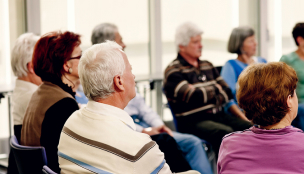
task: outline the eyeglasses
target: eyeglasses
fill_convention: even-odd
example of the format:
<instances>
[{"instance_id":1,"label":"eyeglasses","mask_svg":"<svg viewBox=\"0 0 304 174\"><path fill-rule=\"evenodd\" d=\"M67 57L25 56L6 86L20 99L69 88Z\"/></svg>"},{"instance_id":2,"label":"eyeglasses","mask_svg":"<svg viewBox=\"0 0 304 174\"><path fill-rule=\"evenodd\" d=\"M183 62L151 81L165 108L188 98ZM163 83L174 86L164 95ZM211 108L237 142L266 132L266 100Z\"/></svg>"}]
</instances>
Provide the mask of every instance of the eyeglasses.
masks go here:
<instances>
[{"instance_id":1,"label":"eyeglasses","mask_svg":"<svg viewBox=\"0 0 304 174\"><path fill-rule=\"evenodd\" d=\"M72 57L68 60L76 59L80 59L82 55L76 57Z\"/></svg>"}]
</instances>

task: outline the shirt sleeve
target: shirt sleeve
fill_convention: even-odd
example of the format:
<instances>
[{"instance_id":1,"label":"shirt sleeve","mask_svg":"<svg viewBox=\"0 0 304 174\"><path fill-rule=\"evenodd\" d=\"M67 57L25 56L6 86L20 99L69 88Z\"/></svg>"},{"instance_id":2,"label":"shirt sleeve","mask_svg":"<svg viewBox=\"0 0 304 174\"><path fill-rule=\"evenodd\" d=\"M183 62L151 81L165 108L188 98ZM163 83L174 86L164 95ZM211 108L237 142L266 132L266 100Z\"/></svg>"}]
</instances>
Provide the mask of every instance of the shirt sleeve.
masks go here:
<instances>
[{"instance_id":1,"label":"shirt sleeve","mask_svg":"<svg viewBox=\"0 0 304 174\"><path fill-rule=\"evenodd\" d=\"M235 71L232 65L228 62L226 62L226 63L223 67L221 71L221 75L225 82L227 83L231 90L233 95L235 96L236 92L236 87L237 79L235 73Z\"/></svg>"},{"instance_id":2,"label":"shirt sleeve","mask_svg":"<svg viewBox=\"0 0 304 174\"><path fill-rule=\"evenodd\" d=\"M215 104L216 102L216 97L219 93L219 89L215 86L215 81L214 83L207 86L202 83L196 83L196 85L191 85L193 84L188 83L187 79L184 78L181 72L178 70L171 69L165 73L165 81L164 90L166 95L168 99L179 101L182 101L187 103L191 103L195 102L199 105L204 105L208 103L212 103Z\"/></svg>"}]
</instances>

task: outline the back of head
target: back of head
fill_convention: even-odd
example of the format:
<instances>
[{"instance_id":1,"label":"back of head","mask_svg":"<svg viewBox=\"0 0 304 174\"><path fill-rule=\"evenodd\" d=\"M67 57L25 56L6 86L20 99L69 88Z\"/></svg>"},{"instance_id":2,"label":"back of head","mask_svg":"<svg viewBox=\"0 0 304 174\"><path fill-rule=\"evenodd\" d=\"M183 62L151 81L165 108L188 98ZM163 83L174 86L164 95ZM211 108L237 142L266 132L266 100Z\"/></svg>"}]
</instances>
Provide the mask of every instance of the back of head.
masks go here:
<instances>
[{"instance_id":1,"label":"back of head","mask_svg":"<svg viewBox=\"0 0 304 174\"><path fill-rule=\"evenodd\" d=\"M105 42L107 40L111 40L111 41L115 40L115 32L119 31L118 30L116 25L109 23L103 23L98 25L93 29L91 37L91 41L93 45L99 43Z\"/></svg>"},{"instance_id":2,"label":"back of head","mask_svg":"<svg viewBox=\"0 0 304 174\"><path fill-rule=\"evenodd\" d=\"M39 36L37 36L32 33L27 33L20 35L15 43L15 44L12 50L11 59L11 66L14 73L16 77L22 77L27 76L28 71L27 64L32 61L32 58L34 47L39 38Z\"/></svg>"},{"instance_id":3,"label":"back of head","mask_svg":"<svg viewBox=\"0 0 304 174\"><path fill-rule=\"evenodd\" d=\"M116 75L122 75L125 69L125 65L124 60L122 54L122 48L116 43L112 41L107 41L100 44L96 44L87 49L84 53L80 60L78 68L80 80L83 87L83 90L86 96L90 100L99 101L100 99L104 99L109 97L115 91L113 83L113 80Z\"/></svg>"},{"instance_id":4,"label":"back of head","mask_svg":"<svg viewBox=\"0 0 304 174\"><path fill-rule=\"evenodd\" d=\"M254 64L249 66L243 71L239 77L238 81L237 98L239 105L245 112L246 117L254 123L263 126L268 126L280 122L282 118L286 115L289 109L287 103L287 99L289 95L293 96L296 86L298 79L295 71L289 66L283 62L273 62L265 64Z\"/></svg>"},{"instance_id":5,"label":"back of head","mask_svg":"<svg viewBox=\"0 0 304 174\"><path fill-rule=\"evenodd\" d=\"M242 50L243 43L247 37L253 36L254 35L254 31L251 27L243 26L244 27L240 27L234 28L230 36L228 43L228 50L231 54L232 53L242 54Z\"/></svg>"},{"instance_id":6,"label":"back of head","mask_svg":"<svg viewBox=\"0 0 304 174\"><path fill-rule=\"evenodd\" d=\"M67 31L63 33L59 32L51 32L46 34L40 38L35 47L33 55L33 64L35 73L40 76L43 81L47 81L60 80L64 72L63 66L66 61L70 58L73 51L76 46L80 45L81 41L80 40L80 35L76 34L72 32Z\"/></svg>"},{"instance_id":7,"label":"back of head","mask_svg":"<svg viewBox=\"0 0 304 174\"><path fill-rule=\"evenodd\" d=\"M299 43L297 41L297 37L299 37L299 36L303 38L304 40L304 23L297 23L294 27L292 33L294 39L297 46L299 46Z\"/></svg>"},{"instance_id":8,"label":"back of head","mask_svg":"<svg viewBox=\"0 0 304 174\"><path fill-rule=\"evenodd\" d=\"M203 32L198 26L193 23L190 22L186 22L177 27L175 35L175 44L178 51L179 53L179 45L186 46L188 45L192 37L203 34Z\"/></svg>"}]
</instances>

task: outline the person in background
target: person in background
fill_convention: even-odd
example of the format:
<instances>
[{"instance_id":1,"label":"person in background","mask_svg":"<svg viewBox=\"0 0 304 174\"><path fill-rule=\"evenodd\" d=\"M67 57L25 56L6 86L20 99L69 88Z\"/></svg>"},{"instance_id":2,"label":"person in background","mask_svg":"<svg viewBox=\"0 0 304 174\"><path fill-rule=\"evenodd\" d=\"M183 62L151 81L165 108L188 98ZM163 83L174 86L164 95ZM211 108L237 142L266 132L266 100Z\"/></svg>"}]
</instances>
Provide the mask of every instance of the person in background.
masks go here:
<instances>
[{"instance_id":1,"label":"person in background","mask_svg":"<svg viewBox=\"0 0 304 174\"><path fill-rule=\"evenodd\" d=\"M247 67L241 74L238 81L237 98L239 105L244 111L249 120L253 122L254 126L247 130L236 132L226 135L223 139L220 149L218 161L218 174L239 173L257 173L261 174L278 173L304 173L304 157L302 153L304 152L304 134L302 130L292 127L291 123L297 115L298 105L298 101L296 93L296 88L298 80L295 70L283 62L273 62L265 64L254 64Z\"/></svg>"},{"instance_id":2,"label":"person in background","mask_svg":"<svg viewBox=\"0 0 304 174\"><path fill-rule=\"evenodd\" d=\"M202 50L202 30L192 23L186 22L179 26L176 31L175 39L175 43L178 50L177 58L170 63L167 67L164 74L164 89L169 105L176 117L178 127L181 132L193 134L211 143L217 155L223 136L234 131L243 130L250 127L250 123L243 113L233 101L233 96L231 90L215 68L210 62L203 60L199 60ZM227 108L233 115L228 115L223 112L223 108Z\"/></svg>"},{"instance_id":3,"label":"person in background","mask_svg":"<svg viewBox=\"0 0 304 174\"><path fill-rule=\"evenodd\" d=\"M79 78L78 71L78 66L79 60L82 54L82 50L79 46L81 42L80 35L67 31L63 33L55 32L47 33L39 39L35 47L32 60L35 73L41 78L43 82L33 94L26 111L24 118L21 134L21 145L32 146L44 146L46 151L48 166L54 171L58 173L60 172L58 161L57 148L59 141L61 131L65 122L73 112L79 109L77 102L75 100L75 93L72 89Z\"/></svg>"},{"instance_id":4,"label":"person in background","mask_svg":"<svg viewBox=\"0 0 304 174\"><path fill-rule=\"evenodd\" d=\"M32 56L34 48L36 43L40 37L35 35L32 33L26 33L19 36L12 50L11 59L11 66L15 76L17 77L14 90L13 89L12 102L12 114L14 121L14 132L17 139L20 143L20 138L22 125L25 112L32 95L36 91L38 87L42 82L40 77L35 74L32 61Z\"/></svg>"},{"instance_id":5,"label":"person in background","mask_svg":"<svg viewBox=\"0 0 304 174\"><path fill-rule=\"evenodd\" d=\"M135 77L132 73L132 68L125 53L122 51L122 47L112 41L107 41L104 43L96 44L87 49L81 59L79 65L79 70L80 80L85 94L89 99L87 106L73 113L66 122L62 130L58 147L58 152L60 167L63 173L133 173L144 174L149 173L170 174L172 173L164 158L164 154L159 150L158 146L148 135L139 133L135 131L135 125L132 119L123 109L136 94L135 89ZM195 171L190 171L186 173L199 173ZM102 78L95 78L100 76L102 73Z\"/></svg>"},{"instance_id":6,"label":"person in background","mask_svg":"<svg viewBox=\"0 0 304 174\"><path fill-rule=\"evenodd\" d=\"M302 21L301 23L297 23L294 27L292 33L295 43L297 46L297 50L288 54L282 56L280 60L282 62L284 62L293 68L296 72L299 79L298 83L297 84L297 95L299 103L298 114L298 115L291 125L293 125L303 130L304 130L304 68L303 70L304 64L304 24Z\"/></svg>"},{"instance_id":7,"label":"person in background","mask_svg":"<svg viewBox=\"0 0 304 174\"><path fill-rule=\"evenodd\" d=\"M37 90L38 86L42 83L41 78L35 74L33 67L32 58L33 50L36 43L40 37L35 35L32 33L26 33L19 36L12 50L11 57L11 66L14 74L17 78L15 83L15 87L13 91L12 98L12 114L14 121L14 133L19 143L20 143L21 132L24 115L29 102L33 93ZM17 167L13 153L9 153L9 159L8 174L12 174L19 173Z\"/></svg>"},{"instance_id":8,"label":"person in background","mask_svg":"<svg viewBox=\"0 0 304 174\"><path fill-rule=\"evenodd\" d=\"M221 75L230 88L235 100L236 92L236 83L241 72L249 65L255 63L266 63L267 61L263 58L254 56L256 53L257 43L255 38L255 34L253 29L249 27L236 27L238 28L234 28L230 36L228 43L228 50L230 53L234 53L238 54L236 59L232 59L226 62L221 71Z\"/></svg>"},{"instance_id":9,"label":"person in background","mask_svg":"<svg viewBox=\"0 0 304 174\"><path fill-rule=\"evenodd\" d=\"M164 124L160 118L150 107L146 105L142 97L137 93L135 98L130 101L124 110L130 115L131 115L136 124L136 131L144 133L150 135L153 140L157 142L161 151L165 153L166 158L166 162L170 165L171 171L178 172L186 170L191 168L184 167L185 165L204 174L212 173L211 167L204 150L200 139L192 135L173 132L166 126ZM92 44L95 44L104 42L107 40L113 40L121 46L123 50L127 47L124 43L116 25L108 23L103 23L96 26L93 31L91 38ZM141 124L146 124L145 129L136 122L134 115L138 115L137 116L142 119ZM177 142L179 148L182 150L182 154L177 152L176 147L175 147ZM185 164L184 157L191 166ZM171 135L174 139L172 141Z\"/></svg>"}]
</instances>

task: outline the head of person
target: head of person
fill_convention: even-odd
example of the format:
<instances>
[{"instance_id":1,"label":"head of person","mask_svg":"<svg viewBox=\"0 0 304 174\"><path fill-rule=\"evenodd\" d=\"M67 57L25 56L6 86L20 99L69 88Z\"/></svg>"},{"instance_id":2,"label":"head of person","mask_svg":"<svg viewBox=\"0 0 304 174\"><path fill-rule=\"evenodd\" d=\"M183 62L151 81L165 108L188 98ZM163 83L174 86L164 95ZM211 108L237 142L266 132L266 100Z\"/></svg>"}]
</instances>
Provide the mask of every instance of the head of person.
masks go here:
<instances>
[{"instance_id":1,"label":"head of person","mask_svg":"<svg viewBox=\"0 0 304 174\"><path fill-rule=\"evenodd\" d=\"M91 37L91 41L93 45L96 44L104 42L107 40L114 41L122 47L122 49L123 51L126 46L123 41L121 36L116 25L109 23L103 23L98 25L93 29Z\"/></svg>"},{"instance_id":2,"label":"head of person","mask_svg":"<svg viewBox=\"0 0 304 174\"><path fill-rule=\"evenodd\" d=\"M132 73L132 68L127 58L126 54L122 51L122 47L116 43L112 41L107 41L100 44L96 44L87 49L84 53L80 61L79 65L79 69L80 81L83 87L83 91L88 99L98 102L105 100L111 97L115 100L117 99L121 100L122 105L123 109L131 99L135 97L135 83L134 79L135 77Z\"/></svg>"},{"instance_id":3,"label":"head of person","mask_svg":"<svg viewBox=\"0 0 304 174\"><path fill-rule=\"evenodd\" d=\"M23 80L28 81L37 85L40 85L42 81L40 77L35 74L33 67L32 58L34 47L36 43L39 39L40 37L35 35L32 33L26 33L19 36L12 50L11 59L11 65L14 75Z\"/></svg>"},{"instance_id":4,"label":"head of person","mask_svg":"<svg viewBox=\"0 0 304 174\"><path fill-rule=\"evenodd\" d=\"M241 74L238 79L237 100L239 104L240 108L244 110L246 117L250 120L255 124L262 126L268 126L273 125L280 122L284 117L288 117L292 121L296 117L298 108L298 101L296 93L296 87L298 80L295 70L283 62L272 62L265 64L254 64L247 67Z\"/></svg>"},{"instance_id":5,"label":"head of person","mask_svg":"<svg viewBox=\"0 0 304 174\"><path fill-rule=\"evenodd\" d=\"M82 52L81 48L79 46L81 43L80 39L80 35L76 34L72 32L67 31L63 33L61 32L51 32L46 34L39 39L34 49L33 58L33 62L35 73L44 81L56 82L61 81L63 82L67 80L73 83L79 79L78 70L78 65Z\"/></svg>"},{"instance_id":6,"label":"head of person","mask_svg":"<svg viewBox=\"0 0 304 174\"><path fill-rule=\"evenodd\" d=\"M190 22L187 22L182 24L176 29L175 38L175 44L177 48L178 52L184 56L191 57L189 58L197 59L201 56L202 52L202 47L203 49L202 42L201 44L202 39L201 35L203 34L203 31L196 25Z\"/></svg>"},{"instance_id":7,"label":"head of person","mask_svg":"<svg viewBox=\"0 0 304 174\"><path fill-rule=\"evenodd\" d=\"M304 47L304 23L297 23L294 27L292 33L294 39L297 46L300 47Z\"/></svg>"},{"instance_id":8,"label":"head of person","mask_svg":"<svg viewBox=\"0 0 304 174\"><path fill-rule=\"evenodd\" d=\"M228 51L231 53L235 53L239 55L245 54L250 57L255 55L256 51L257 43L255 38L254 31L251 27L243 26L244 27L240 27L234 28L230 36L228 43Z\"/></svg>"}]
</instances>

